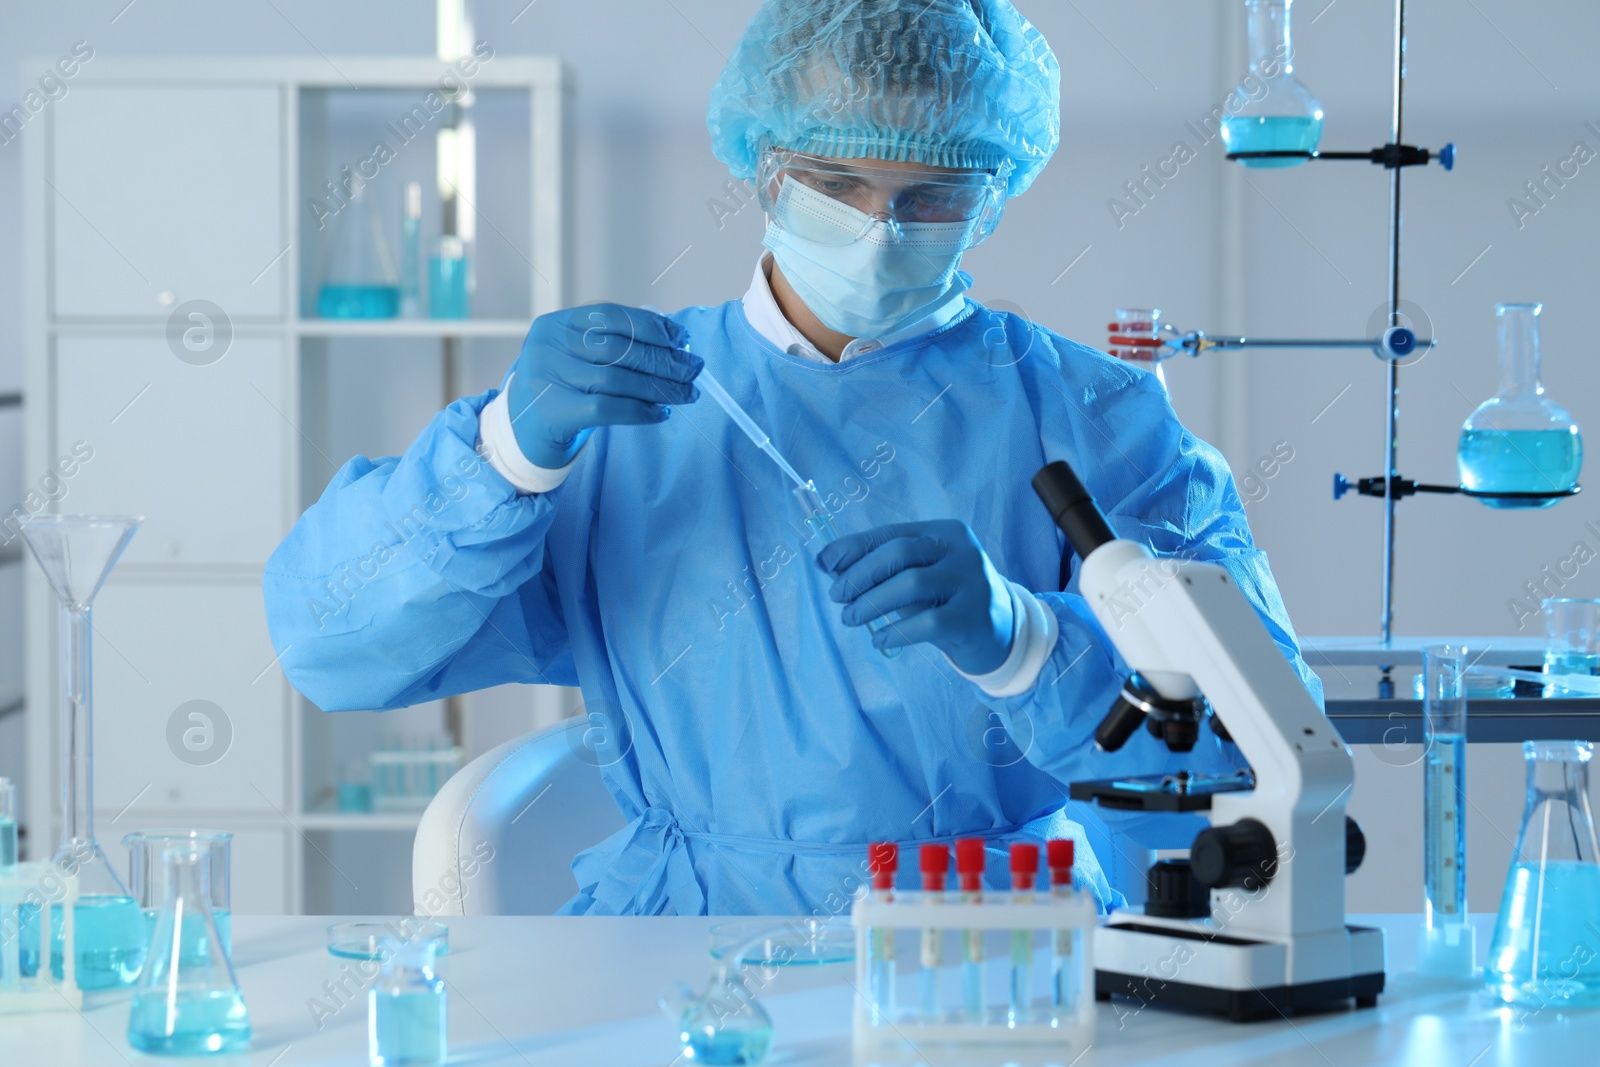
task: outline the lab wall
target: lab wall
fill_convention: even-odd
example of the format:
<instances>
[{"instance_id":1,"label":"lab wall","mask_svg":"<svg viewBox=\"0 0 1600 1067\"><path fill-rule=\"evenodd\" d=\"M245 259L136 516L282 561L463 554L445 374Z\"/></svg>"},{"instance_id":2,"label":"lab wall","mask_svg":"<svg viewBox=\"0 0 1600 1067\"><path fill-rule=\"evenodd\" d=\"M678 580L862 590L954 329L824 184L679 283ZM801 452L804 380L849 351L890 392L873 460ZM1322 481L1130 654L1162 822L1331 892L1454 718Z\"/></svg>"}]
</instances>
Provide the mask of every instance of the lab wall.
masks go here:
<instances>
[{"instance_id":1,"label":"lab wall","mask_svg":"<svg viewBox=\"0 0 1600 1067\"><path fill-rule=\"evenodd\" d=\"M1362 336L1386 297L1387 172L1369 164L1324 162L1269 173L1230 166L1200 124L1243 74L1243 11L1237 0L1020 0L1062 58L1064 146L1031 191L1011 205L998 233L966 258L976 297L1098 347L1116 306L1161 307L1168 322L1216 333ZM1406 140L1431 147L1455 140L1462 158L1453 174L1432 166L1407 172L1402 294L1441 346L1402 373L1401 471L1418 480L1452 482L1458 424L1495 387L1493 303L1545 300L1545 385L1582 425L1600 435L1600 374L1581 333L1594 286L1600 216L1600 164L1587 165L1532 216L1516 220L1506 202L1584 141L1600 152L1600 78L1583 51L1600 37L1600 10L1579 0L1412 0ZM751 194L710 155L703 117L707 95L755 4L754 0L594 0L584 3L478 2L475 32L499 52L559 55L573 71L574 303L603 299L668 308L720 302L744 292L759 252L763 221ZM1240 476L1287 445L1293 456L1248 494L1250 519L1301 633L1376 633L1382 504L1366 498L1331 499L1332 472L1363 477L1381 472L1384 369L1368 354L1266 352L1174 361L1167 369L1174 405L1189 427L1221 449ZM260 5L98 2L0 5L0 111L24 97L54 58L87 41L97 57L281 55L431 54L435 21L430 0L384 3L296 0ZM1400 504L1396 632L1518 634L1508 601L1583 541L1600 553L1600 509L1583 495L1548 511L1508 514L1452 497L1410 499ZM1386 0L1304 0L1297 6L1296 66L1327 111L1325 148L1368 148L1387 140L1391 4ZM1417 809L1415 769L1364 751L1355 811L1373 813L1376 861L1352 883L1352 907L1383 909L1421 892L1409 839L1377 815ZM0 392L20 388L21 278L43 266L21 261L20 140L41 134L31 123L0 144ZM333 415L349 448L398 447L420 426L440 382L396 352L391 401ZM1492 862L1473 865L1471 897L1482 908L1497 900L1505 809L1519 806L1520 760L1474 748L1473 803L1500 820L1474 831ZM15 564L0 564L0 694L20 688L20 589ZM43 472L21 469L19 414L0 408L0 507L20 503ZM399 834L323 843L337 864L403 872L407 842ZM393 902L351 893L331 874L307 903L328 910L396 910ZM20 716L0 717L0 774L22 775ZM509 348L469 356L463 389L495 382ZM341 727L325 758L357 750L379 725ZM1182 142L1196 153L1174 177L1152 183L1146 176ZM1583 569L1563 592L1600 596L1600 567ZM514 732L520 721L483 702L486 729ZM361 372L382 380L385 360L376 352ZM482 170L494 171L494 145L483 144Z\"/></svg>"}]
</instances>

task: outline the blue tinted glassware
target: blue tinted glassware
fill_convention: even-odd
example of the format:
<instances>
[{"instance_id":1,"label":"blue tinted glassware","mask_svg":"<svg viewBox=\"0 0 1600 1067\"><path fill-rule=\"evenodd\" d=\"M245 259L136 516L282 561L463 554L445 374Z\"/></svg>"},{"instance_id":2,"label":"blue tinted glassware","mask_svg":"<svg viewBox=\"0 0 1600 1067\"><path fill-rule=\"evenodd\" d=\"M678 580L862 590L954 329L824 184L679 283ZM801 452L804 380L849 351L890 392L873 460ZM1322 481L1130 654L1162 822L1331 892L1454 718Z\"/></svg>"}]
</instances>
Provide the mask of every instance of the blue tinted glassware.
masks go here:
<instances>
[{"instance_id":1,"label":"blue tinted glassware","mask_svg":"<svg viewBox=\"0 0 1600 1067\"><path fill-rule=\"evenodd\" d=\"M1499 339L1499 389L1496 395L1479 406L1463 424L1458 445L1458 462L1462 487L1489 506L1497 508L1540 508L1552 505L1577 486L1583 455L1581 432L1567 411L1546 396L1540 380L1539 319L1543 305L1536 303L1496 305Z\"/></svg>"}]
</instances>

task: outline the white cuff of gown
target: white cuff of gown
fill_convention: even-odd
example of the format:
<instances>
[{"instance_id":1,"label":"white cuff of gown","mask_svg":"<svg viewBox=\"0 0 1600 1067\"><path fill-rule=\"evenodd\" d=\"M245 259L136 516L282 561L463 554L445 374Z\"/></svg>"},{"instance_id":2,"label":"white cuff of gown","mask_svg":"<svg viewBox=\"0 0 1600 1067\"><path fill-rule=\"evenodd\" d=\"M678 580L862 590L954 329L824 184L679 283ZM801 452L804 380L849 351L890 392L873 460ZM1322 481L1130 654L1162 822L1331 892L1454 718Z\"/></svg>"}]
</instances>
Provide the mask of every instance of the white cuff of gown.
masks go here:
<instances>
[{"instance_id":1,"label":"white cuff of gown","mask_svg":"<svg viewBox=\"0 0 1600 1067\"><path fill-rule=\"evenodd\" d=\"M571 469L572 463L558 469L542 468L526 459L516 441L509 413L508 391L504 389L481 412L479 426L479 451L488 461L491 467L523 494L534 494L552 491L564 481Z\"/></svg>"},{"instance_id":2,"label":"white cuff of gown","mask_svg":"<svg viewBox=\"0 0 1600 1067\"><path fill-rule=\"evenodd\" d=\"M1033 687L1059 636L1059 625L1053 612L1028 590L1014 582L1008 582L1013 611L1013 634L1011 650L1005 661L993 671L979 676L956 670L993 697L1000 698L1020 695Z\"/></svg>"}]
</instances>

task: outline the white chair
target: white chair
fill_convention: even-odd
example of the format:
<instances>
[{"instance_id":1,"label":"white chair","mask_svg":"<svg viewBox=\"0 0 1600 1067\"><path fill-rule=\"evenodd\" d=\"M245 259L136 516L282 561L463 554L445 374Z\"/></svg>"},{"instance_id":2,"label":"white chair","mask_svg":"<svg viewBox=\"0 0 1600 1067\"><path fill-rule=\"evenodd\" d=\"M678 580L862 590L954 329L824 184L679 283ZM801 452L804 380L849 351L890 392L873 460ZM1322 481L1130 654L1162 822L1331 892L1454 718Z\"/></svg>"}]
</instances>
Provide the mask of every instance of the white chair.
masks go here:
<instances>
[{"instance_id":1,"label":"white chair","mask_svg":"<svg viewBox=\"0 0 1600 1067\"><path fill-rule=\"evenodd\" d=\"M604 785L599 770L575 754L584 750L578 740L589 723L580 719L516 738L481 755L453 776L427 806L418 828L413 845L414 912L418 915L552 914L578 891L569 866L575 855L622 828L626 821Z\"/></svg>"}]
</instances>

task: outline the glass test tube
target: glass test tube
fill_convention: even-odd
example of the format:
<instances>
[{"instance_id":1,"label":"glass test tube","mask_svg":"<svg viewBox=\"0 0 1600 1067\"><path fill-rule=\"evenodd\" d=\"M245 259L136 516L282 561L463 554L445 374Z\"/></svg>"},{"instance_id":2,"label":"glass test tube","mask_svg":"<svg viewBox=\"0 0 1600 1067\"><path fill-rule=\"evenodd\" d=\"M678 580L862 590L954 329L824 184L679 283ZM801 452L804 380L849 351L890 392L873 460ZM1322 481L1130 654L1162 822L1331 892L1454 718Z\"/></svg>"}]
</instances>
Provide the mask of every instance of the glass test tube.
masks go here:
<instances>
[{"instance_id":1,"label":"glass test tube","mask_svg":"<svg viewBox=\"0 0 1600 1067\"><path fill-rule=\"evenodd\" d=\"M820 535L825 543L831 543L839 539L841 535L815 486L814 481L808 481L792 490L807 512L807 526ZM887 617L880 617L867 623L868 630L875 635L891 624ZM879 649L884 658L895 659L901 654L902 648Z\"/></svg>"},{"instance_id":2,"label":"glass test tube","mask_svg":"<svg viewBox=\"0 0 1600 1067\"><path fill-rule=\"evenodd\" d=\"M966 929L962 934L963 954L962 980L964 1013L969 1020L982 1021L984 1013L982 970L984 950L984 931L980 929ZM956 859L961 902L980 906L983 900L982 877L985 861L985 842L981 839L969 838L956 841Z\"/></svg>"},{"instance_id":3,"label":"glass test tube","mask_svg":"<svg viewBox=\"0 0 1600 1067\"><path fill-rule=\"evenodd\" d=\"M874 1026L888 1024L894 1019L894 989L895 969L893 928L877 926L868 930L869 947L868 997ZM894 843L882 842L869 845L869 868L873 881L871 891L875 899L890 902L894 900L893 887L898 858L898 849Z\"/></svg>"},{"instance_id":4,"label":"glass test tube","mask_svg":"<svg viewBox=\"0 0 1600 1067\"><path fill-rule=\"evenodd\" d=\"M1466 695L1464 675L1467 651L1461 646L1439 645L1424 649L1424 865L1425 913L1419 948L1418 972L1444 977L1466 977L1474 972L1474 945L1466 908L1465 845L1465 799Z\"/></svg>"},{"instance_id":5,"label":"glass test tube","mask_svg":"<svg viewBox=\"0 0 1600 1067\"><path fill-rule=\"evenodd\" d=\"M1013 1026L1026 1022L1032 1000L1032 977L1033 931L1029 929L1016 929L1011 932L1008 1010L1008 1021ZM1036 901L1035 888L1040 858L1038 845L1029 843L1016 843L1011 846L1010 863L1012 878L1012 903L1031 904Z\"/></svg>"},{"instance_id":6,"label":"glass test tube","mask_svg":"<svg viewBox=\"0 0 1600 1067\"><path fill-rule=\"evenodd\" d=\"M942 1014L939 999L939 988L942 966L943 930L930 926L924 929L921 936L919 985L921 1018L925 1022L936 1022ZM920 850L920 864L924 902L932 904L942 903L950 862L949 846L941 844L924 844Z\"/></svg>"},{"instance_id":7,"label":"glass test tube","mask_svg":"<svg viewBox=\"0 0 1600 1067\"><path fill-rule=\"evenodd\" d=\"M1077 963L1074 952L1076 932L1068 929L1059 929L1053 932L1051 959L1052 1022L1058 1025L1077 1011ZM1050 870L1051 900L1059 902L1071 901L1074 893L1072 870L1074 859L1074 842L1070 839L1057 839L1047 842L1047 862Z\"/></svg>"}]
</instances>

